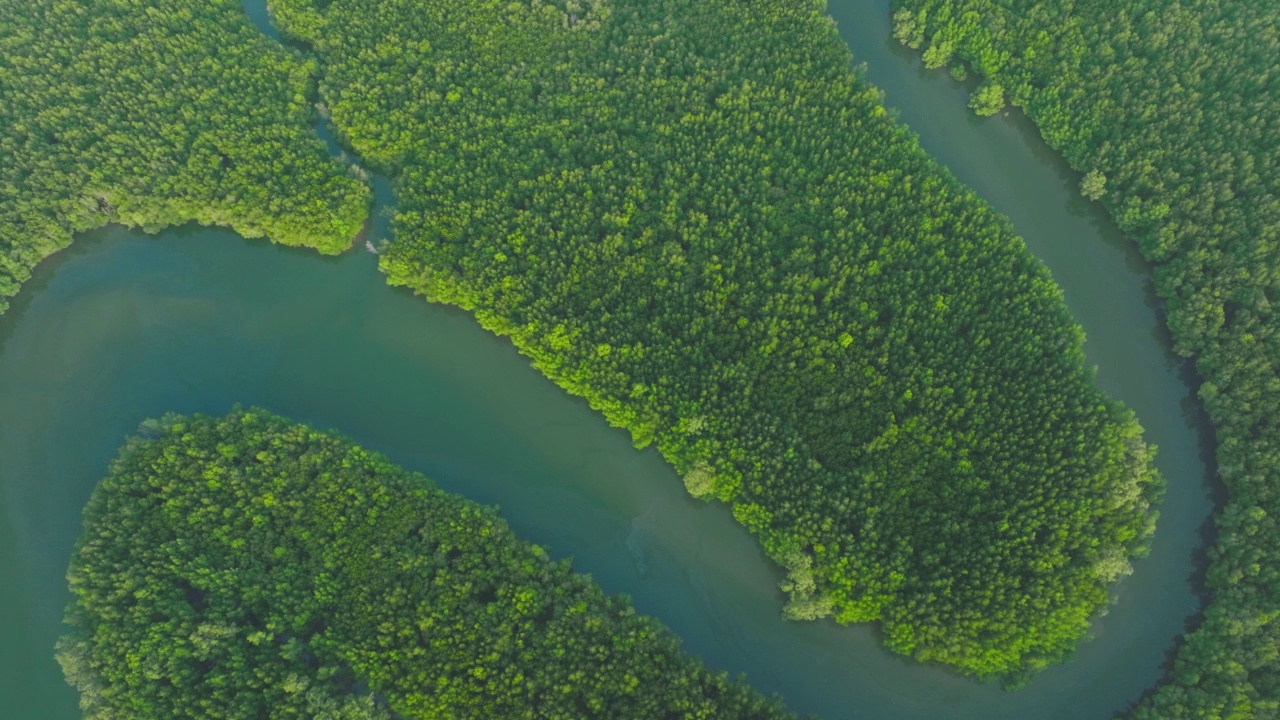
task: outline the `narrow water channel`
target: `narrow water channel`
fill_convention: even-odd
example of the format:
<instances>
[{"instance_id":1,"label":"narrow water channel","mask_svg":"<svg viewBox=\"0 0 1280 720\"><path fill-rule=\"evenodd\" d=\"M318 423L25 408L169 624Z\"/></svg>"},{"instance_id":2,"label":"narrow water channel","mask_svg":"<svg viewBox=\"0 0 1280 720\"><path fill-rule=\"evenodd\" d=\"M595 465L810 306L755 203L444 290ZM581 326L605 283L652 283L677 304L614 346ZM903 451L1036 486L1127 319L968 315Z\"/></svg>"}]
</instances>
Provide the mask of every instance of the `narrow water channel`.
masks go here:
<instances>
[{"instance_id":1,"label":"narrow water channel","mask_svg":"<svg viewBox=\"0 0 1280 720\"><path fill-rule=\"evenodd\" d=\"M760 690L781 693L792 709L828 718L1106 718L1133 700L1158 677L1169 646L1197 605L1191 585L1199 529L1210 510L1196 406L1167 345L1140 263L1099 210L1076 197L1075 179L1016 117L978 121L965 109L965 90L890 44L885 0L834 0L831 9L859 61L928 150L1005 214L1052 271L1089 337L1086 350L1105 388L1138 412L1170 484L1153 552L1119 588L1117 603L1075 660L1045 672L1025 689L1011 693L886 653L871 628L782 622L777 571L724 509L694 502L655 451L635 452L627 436L543 378L506 342L483 332L467 315L385 287L373 256L360 250L334 260L206 229L180 229L153 237L117 228L92 233L39 270L0 324L0 661L0 706L8 717L66 720L76 718L75 699L51 657L67 593L63 577L85 500L124 437L144 418L170 411L224 413L234 403L252 404L338 431L478 501L499 505L517 532L591 573L607 591L630 593L641 611L657 616L684 639L685 647L718 668L745 673ZM261 0L245 0L253 18L267 30ZM387 184L377 181L379 204L391 202Z\"/></svg>"}]
</instances>

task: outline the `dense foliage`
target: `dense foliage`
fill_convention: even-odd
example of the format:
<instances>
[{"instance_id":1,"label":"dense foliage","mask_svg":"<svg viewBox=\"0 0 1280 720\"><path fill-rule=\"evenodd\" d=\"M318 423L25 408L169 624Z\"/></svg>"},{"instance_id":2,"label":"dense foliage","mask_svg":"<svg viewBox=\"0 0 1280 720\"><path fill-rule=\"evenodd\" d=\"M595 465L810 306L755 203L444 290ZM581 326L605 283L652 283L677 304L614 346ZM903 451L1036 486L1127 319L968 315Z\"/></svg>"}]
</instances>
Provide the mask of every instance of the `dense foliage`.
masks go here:
<instances>
[{"instance_id":1,"label":"dense foliage","mask_svg":"<svg viewBox=\"0 0 1280 720\"><path fill-rule=\"evenodd\" d=\"M1219 471L1231 498L1217 519L1219 538L1212 550L1208 581L1212 594L1202 625L1180 647L1171 680L1143 700L1135 718L1258 718L1280 716L1280 427L1280 319L1275 304L1280 297L1280 78L1280 8L1269 2L1189 0L1032 1L984 0L896 0L895 32L902 41L924 50L926 63L964 62L999 86L1037 122L1046 139L1085 175L1081 191L1103 203L1154 264L1156 288L1167 304L1168 320L1180 352L1193 357L1204 381L1199 394L1217 429Z\"/></svg>"},{"instance_id":2,"label":"dense foliage","mask_svg":"<svg viewBox=\"0 0 1280 720\"><path fill-rule=\"evenodd\" d=\"M625 597L607 597L586 577L572 573L568 561L551 562L542 549L518 540L494 510L448 493L343 439L257 411L236 411L224 419L171 417L143 426L159 437L130 442L92 497L68 577L76 597L68 617L77 629L63 640L60 657L69 678L81 691L86 717L141 720L297 718L339 720L409 718L780 719L790 717L780 706L679 651L677 639L653 620L637 615Z\"/></svg>"},{"instance_id":3,"label":"dense foliage","mask_svg":"<svg viewBox=\"0 0 1280 720\"><path fill-rule=\"evenodd\" d=\"M367 189L331 159L310 127L313 62L301 60L263 37L248 21L238 0L24 0L0 3L0 314L39 261L68 244L74 233L112 221L151 229L191 221L230 226L240 233L337 253L358 233L367 209Z\"/></svg>"},{"instance_id":4,"label":"dense foliage","mask_svg":"<svg viewBox=\"0 0 1280 720\"><path fill-rule=\"evenodd\" d=\"M1009 677L1042 667L1069 652L1151 528L1157 484L1135 419L1097 390L1083 362L1082 337L1048 275L1002 219L930 160L851 68L850 56L820 6L799 0L417 1L281 0L272 5L285 32L315 48L324 67L321 91L338 131L359 153L396 176L395 240L382 265L392 282L473 311L485 326L512 339L545 373L631 431L639 447L655 441L696 496L720 498L790 572L788 616L883 621L890 647L978 675Z\"/></svg>"}]
</instances>

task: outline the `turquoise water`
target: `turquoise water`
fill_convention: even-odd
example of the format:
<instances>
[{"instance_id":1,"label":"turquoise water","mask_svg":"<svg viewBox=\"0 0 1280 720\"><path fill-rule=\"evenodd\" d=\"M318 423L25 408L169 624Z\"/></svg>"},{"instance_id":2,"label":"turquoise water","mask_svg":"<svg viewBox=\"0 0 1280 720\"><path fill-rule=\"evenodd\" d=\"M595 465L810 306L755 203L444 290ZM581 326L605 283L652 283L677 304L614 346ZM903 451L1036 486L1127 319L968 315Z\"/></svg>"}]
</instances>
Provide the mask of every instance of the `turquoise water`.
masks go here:
<instances>
[{"instance_id":1,"label":"turquoise water","mask_svg":"<svg viewBox=\"0 0 1280 720\"><path fill-rule=\"evenodd\" d=\"M780 574L723 508L694 502L655 451L634 451L627 436L543 378L506 342L483 332L465 313L431 304L384 286L373 256L358 250L336 259L241 239L225 231L183 228L153 237L116 228L92 233L42 267L0 324L0 578L0 707L5 717L62 720L76 717L75 700L51 657L67 595L63 575L80 522L80 508L123 439L143 419L170 411L223 413L234 403L252 404L344 433L476 500L499 505L517 532L588 571L610 592L625 592L683 637L687 648L717 667L744 673L761 690L781 693L793 709L838 718L1103 718L1135 699L1159 676L1167 650L1197 606L1192 584L1199 530L1209 511L1203 426L1178 362L1172 356L1140 261L1096 207L1077 198L1076 179L1017 116L978 120L967 111L965 89L889 43L887 9L881 0L845 0L830 7L858 60L927 149L1009 217L1053 273L1089 337L1086 350L1103 386L1138 412L1171 483L1152 555L1117 590L1117 602L1073 661L1043 673L1013 694L884 652L873 628L785 623L778 618ZM379 182L379 201L392 202L384 182Z\"/></svg>"}]
</instances>

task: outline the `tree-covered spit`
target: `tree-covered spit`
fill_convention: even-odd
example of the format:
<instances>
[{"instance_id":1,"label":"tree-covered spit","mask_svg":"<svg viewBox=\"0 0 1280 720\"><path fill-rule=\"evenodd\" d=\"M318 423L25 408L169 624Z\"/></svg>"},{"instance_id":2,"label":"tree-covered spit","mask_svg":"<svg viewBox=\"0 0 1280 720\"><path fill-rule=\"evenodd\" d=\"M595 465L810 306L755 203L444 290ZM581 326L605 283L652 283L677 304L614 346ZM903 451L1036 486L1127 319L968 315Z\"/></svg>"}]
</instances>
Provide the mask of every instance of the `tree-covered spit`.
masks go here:
<instances>
[{"instance_id":1,"label":"tree-covered spit","mask_svg":"<svg viewBox=\"0 0 1280 720\"><path fill-rule=\"evenodd\" d=\"M112 221L149 230L189 222L227 226L248 237L268 236L274 241L336 253L347 247L365 219L369 195L362 183L330 158L311 126L315 64L264 38L248 20L238 0L25 0L0 3L0 314L39 261L69 244L74 234Z\"/></svg>"},{"instance_id":2,"label":"tree-covered spit","mask_svg":"<svg viewBox=\"0 0 1280 720\"><path fill-rule=\"evenodd\" d=\"M1068 654L1152 530L1159 486L1134 417L1098 390L1082 356L1082 336L1051 279L1004 220L926 156L911 135L888 117L877 91L860 78L823 7L808 0L331 0L279 0L271 5L285 33L314 49L324 69L320 92L347 144L393 176L397 188L395 239L381 263L391 282L474 312L484 326L511 339L545 374L631 432L638 447L656 442L696 496L731 502L734 514L788 570L788 617L882 622L891 648L982 677L1019 678Z\"/></svg>"},{"instance_id":3,"label":"tree-covered spit","mask_svg":"<svg viewBox=\"0 0 1280 720\"><path fill-rule=\"evenodd\" d=\"M85 507L85 527L68 574L75 597L67 618L75 629L62 640L59 659L81 696L86 719L372 720L444 718L784 720L793 717L773 701L680 651L678 640L655 620L637 614L626 597L606 596L590 579L515 536L494 510L449 493L342 438L256 410L236 410L224 418L170 416L142 425L147 437L129 441Z\"/></svg>"},{"instance_id":4,"label":"tree-covered spit","mask_svg":"<svg viewBox=\"0 0 1280 720\"><path fill-rule=\"evenodd\" d=\"M1156 289L1164 301L1178 352L1194 358L1203 382L1199 394L1217 430L1219 474L1231 495L1217 519L1218 543L1211 549L1208 582L1212 594L1201 625L1181 644L1170 680L1149 694L1131 716L1141 720L1214 720L1280 717L1280 424L1280 312L1280 106L1280 5L1242 0L1031 0L895 0L895 35L906 44L923 50L926 65L964 64L1007 89L1010 100L1028 113L1049 143L1083 174L1081 193L1102 203L1153 264Z\"/></svg>"}]
</instances>

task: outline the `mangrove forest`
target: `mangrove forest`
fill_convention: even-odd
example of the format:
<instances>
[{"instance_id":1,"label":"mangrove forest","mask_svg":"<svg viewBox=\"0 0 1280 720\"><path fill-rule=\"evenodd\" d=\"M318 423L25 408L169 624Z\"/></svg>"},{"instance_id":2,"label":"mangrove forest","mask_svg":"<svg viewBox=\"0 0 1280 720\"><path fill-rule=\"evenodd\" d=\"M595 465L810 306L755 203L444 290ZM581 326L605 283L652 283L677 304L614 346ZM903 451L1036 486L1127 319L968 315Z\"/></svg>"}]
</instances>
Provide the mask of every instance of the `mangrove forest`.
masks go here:
<instances>
[{"instance_id":1,"label":"mangrove forest","mask_svg":"<svg viewBox=\"0 0 1280 720\"><path fill-rule=\"evenodd\" d=\"M1017 8L989 0L895 0L895 36L923 53L927 66L951 64L977 71L984 84L1026 111L1046 138L1082 174L1081 193L1102 203L1153 264L1155 286L1164 302L1178 352L1193 358L1203 381L1199 394L1216 428L1218 472L1231 497L1218 515L1207 580L1211 594L1201 625L1182 643L1170 682L1148 697L1134 717L1205 719L1271 716L1280 712L1280 498L1280 431L1272 420L1280 414L1280 318L1273 307L1280 252L1280 9L1264 3L1140 0L1076 3L1042 0Z\"/></svg>"}]
</instances>

